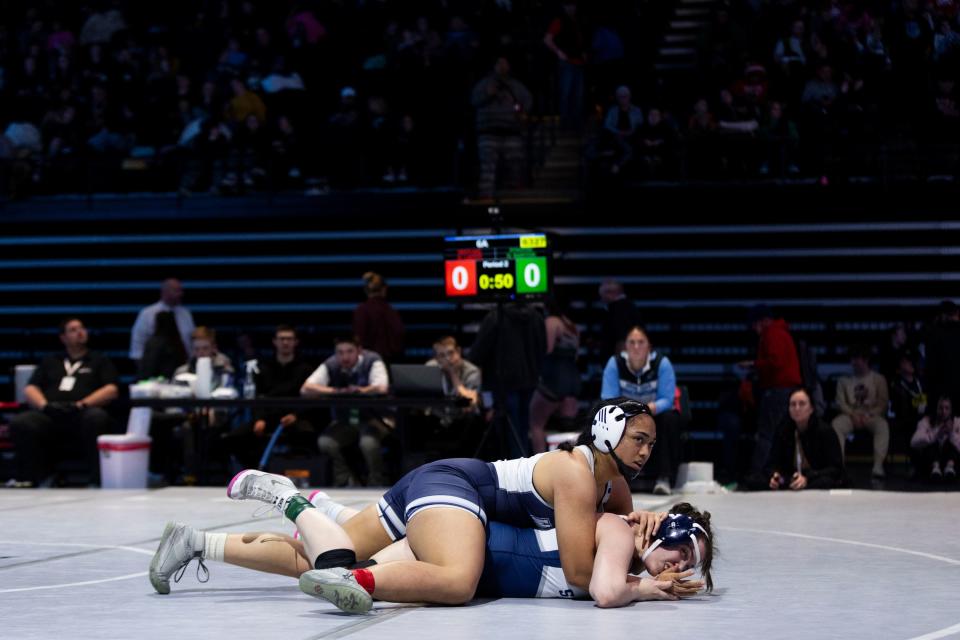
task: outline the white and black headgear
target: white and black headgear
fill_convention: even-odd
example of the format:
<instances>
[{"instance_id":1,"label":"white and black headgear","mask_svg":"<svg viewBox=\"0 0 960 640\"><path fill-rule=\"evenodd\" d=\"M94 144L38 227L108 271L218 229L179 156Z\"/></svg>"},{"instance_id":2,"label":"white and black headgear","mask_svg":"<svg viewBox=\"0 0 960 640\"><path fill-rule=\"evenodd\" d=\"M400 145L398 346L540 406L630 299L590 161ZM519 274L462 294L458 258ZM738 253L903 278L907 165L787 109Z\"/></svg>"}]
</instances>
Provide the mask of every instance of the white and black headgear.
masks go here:
<instances>
[{"instance_id":1,"label":"white and black headgear","mask_svg":"<svg viewBox=\"0 0 960 640\"><path fill-rule=\"evenodd\" d=\"M623 436L628 419L640 414L652 415L647 404L631 400L624 400L620 402L612 402L599 408L594 415L591 427L591 432L593 445L600 453L611 453L619 444Z\"/></svg>"}]
</instances>

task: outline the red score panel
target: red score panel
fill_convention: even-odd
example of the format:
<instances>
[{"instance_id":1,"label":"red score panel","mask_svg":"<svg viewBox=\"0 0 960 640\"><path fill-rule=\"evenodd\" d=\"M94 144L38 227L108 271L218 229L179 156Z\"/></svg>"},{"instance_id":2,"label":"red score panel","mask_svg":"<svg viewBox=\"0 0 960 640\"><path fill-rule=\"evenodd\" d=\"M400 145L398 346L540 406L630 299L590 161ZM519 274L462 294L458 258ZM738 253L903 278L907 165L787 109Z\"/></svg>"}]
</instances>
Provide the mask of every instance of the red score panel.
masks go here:
<instances>
[{"instance_id":1,"label":"red score panel","mask_svg":"<svg viewBox=\"0 0 960 640\"><path fill-rule=\"evenodd\" d=\"M475 260L446 260L445 265L446 275L445 279L447 296L475 296L477 293L477 269Z\"/></svg>"}]
</instances>

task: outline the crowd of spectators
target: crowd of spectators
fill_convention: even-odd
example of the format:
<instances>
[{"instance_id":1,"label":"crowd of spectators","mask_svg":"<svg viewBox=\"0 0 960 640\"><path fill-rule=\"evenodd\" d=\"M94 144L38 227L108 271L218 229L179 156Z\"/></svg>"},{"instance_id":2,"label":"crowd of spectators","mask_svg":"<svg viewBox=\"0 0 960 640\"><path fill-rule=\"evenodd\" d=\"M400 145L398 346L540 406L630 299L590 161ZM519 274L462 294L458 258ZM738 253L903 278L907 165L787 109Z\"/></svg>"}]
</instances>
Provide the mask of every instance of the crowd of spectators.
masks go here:
<instances>
[{"instance_id":1,"label":"crowd of spectators","mask_svg":"<svg viewBox=\"0 0 960 640\"><path fill-rule=\"evenodd\" d=\"M705 178L841 174L876 175L881 171L879 148L921 150L931 172L956 173L956 146L960 141L960 113L956 83L960 61L960 26L956 1L897 0L892 2L861 0L799 0L775 3L744 0L719 3L697 44L697 81L685 75L683 87L656 79L652 86L633 87L643 113L629 113L623 102L634 80L626 76L609 111L595 149L604 169L617 175L624 167L624 156L634 160L633 175L662 178L692 177ZM669 135L651 135L648 129L665 119Z\"/></svg>"},{"instance_id":2,"label":"crowd of spectators","mask_svg":"<svg viewBox=\"0 0 960 640\"><path fill-rule=\"evenodd\" d=\"M3 134L0 156L14 162L8 180L19 186L44 183L60 189L83 188L87 158L125 168L172 168L182 189L233 192L269 185L276 188L316 184L322 178L335 188L400 184L452 183L454 158L463 133L470 128L470 87L491 68L496 55L512 51L514 31L523 18L511 3L413 4L394 2L300 2L258 3L248 0L155 4L99 0L88 3L7 3L5 27L0 28L1 118ZM113 173L93 188L119 188Z\"/></svg>"},{"instance_id":3,"label":"crowd of spectators","mask_svg":"<svg viewBox=\"0 0 960 640\"><path fill-rule=\"evenodd\" d=\"M586 152L604 172L646 178L819 175L833 171L878 172L876 145L953 149L960 138L957 80L960 34L956 1L798 0L774 3L740 0L718 3L697 44L699 71L692 76L650 71L667 26L654 4L625 7L529 1L435 3L289 1L265 4L244 0L154 6L118 0L76 4L8 2L8 21L0 31L0 150L6 191L123 189L123 175L149 174L155 189L234 193L263 188L463 184L489 194L499 155L506 186L524 184L518 166L529 159L521 139L534 113L556 115L562 128L586 135Z\"/></svg>"}]
</instances>

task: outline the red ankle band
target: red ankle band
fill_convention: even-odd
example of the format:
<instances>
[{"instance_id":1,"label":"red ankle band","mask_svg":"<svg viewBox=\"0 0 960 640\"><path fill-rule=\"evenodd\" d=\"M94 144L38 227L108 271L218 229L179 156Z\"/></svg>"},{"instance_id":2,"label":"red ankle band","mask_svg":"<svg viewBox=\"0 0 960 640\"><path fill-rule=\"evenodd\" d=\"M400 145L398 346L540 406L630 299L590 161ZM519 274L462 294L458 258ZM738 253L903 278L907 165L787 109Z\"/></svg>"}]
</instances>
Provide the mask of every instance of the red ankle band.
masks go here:
<instances>
[{"instance_id":1,"label":"red ankle band","mask_svg":"<svg viewBox=\"0 0 960 640\"><path fill-rule=\"evenodd\" d=\"M371 571L367 569L355 569L351 571L358 583L371 595L373 595L375 588L375 580Z\"/></svg>"}]
</instances>

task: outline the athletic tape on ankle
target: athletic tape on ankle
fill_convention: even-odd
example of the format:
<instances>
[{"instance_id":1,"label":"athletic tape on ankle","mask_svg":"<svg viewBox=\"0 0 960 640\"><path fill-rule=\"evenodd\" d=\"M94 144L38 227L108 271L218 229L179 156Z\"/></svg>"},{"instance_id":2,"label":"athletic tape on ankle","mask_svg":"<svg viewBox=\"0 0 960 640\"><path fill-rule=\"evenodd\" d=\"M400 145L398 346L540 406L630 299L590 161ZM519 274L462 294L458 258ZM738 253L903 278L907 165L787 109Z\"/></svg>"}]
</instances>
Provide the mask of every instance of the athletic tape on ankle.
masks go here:
<instances>
[{"instance_id":1,"label":"athletic tape on ankle","mask_svg":"<svg viewBox=\"0 0 960 640\"><path fill-rule=\"evenodd\" d=\"M307 508L314 508L313 504L309 502L306 498L300 495L290 497L285 508L284 513L285 517L292 522L295 522L300 513Z\"/></svg>"},{"instance_id":2,"label":"athletic tape on ankle","mask_svg":"<svg viewBox=\"0 0 960 640\"><path fill-rule=\"evenodd\" d=\"M205 559L216 561L224 562L225 546L228 534L224 533L209 533L205 533L204 556Z\"/></svg>"}]
</instances>

